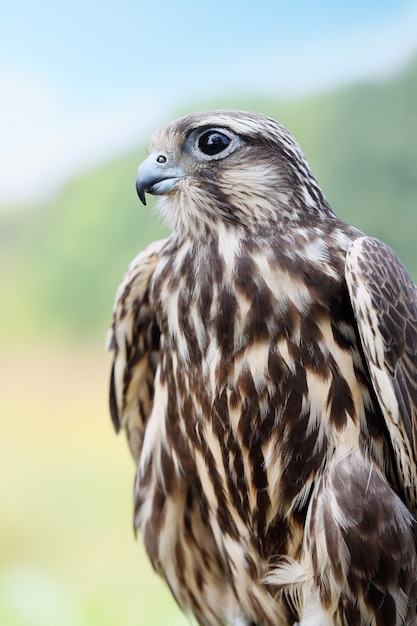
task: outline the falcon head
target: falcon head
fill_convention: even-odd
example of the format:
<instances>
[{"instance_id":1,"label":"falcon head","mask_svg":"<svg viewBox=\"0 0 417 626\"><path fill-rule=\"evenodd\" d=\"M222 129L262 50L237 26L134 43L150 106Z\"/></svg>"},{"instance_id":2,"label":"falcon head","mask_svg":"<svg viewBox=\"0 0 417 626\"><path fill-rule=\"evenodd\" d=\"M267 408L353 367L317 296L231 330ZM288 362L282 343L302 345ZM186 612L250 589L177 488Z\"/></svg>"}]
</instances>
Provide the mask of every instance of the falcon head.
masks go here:
<instances>
[{"instance_id":1,"label":"falcon head","mask_svg":"<svg viewBox=\"0 0 417 626\"><path fill-rule=\"evenodd\" d=\"M294 222L311 221L331 212L300 148L289 132L275 120L256 113L220 110L188 115L157 131L151 139L150 155L139 167L136 185L139 198L145 204L145 192L161 197L158 207L169 227L178 232L185 233L191 229L201 233L222 223L249 228Z\"/></svg>"}]
</instances>

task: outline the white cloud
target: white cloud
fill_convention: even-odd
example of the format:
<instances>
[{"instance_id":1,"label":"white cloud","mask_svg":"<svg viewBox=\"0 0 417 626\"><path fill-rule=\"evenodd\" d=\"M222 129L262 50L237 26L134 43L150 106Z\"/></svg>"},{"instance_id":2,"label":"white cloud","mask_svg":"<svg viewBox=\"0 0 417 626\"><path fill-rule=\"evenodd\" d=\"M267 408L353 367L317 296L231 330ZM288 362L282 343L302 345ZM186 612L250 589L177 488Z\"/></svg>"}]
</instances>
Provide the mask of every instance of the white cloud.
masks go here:
<instances>
[{"instance_id":1,"label":"white cloud","mask_svg":"<svg viewBox=\"0 0 417 626\"><path fill-rule=\"evenodd\" d=\"M254 91L289 97L296 97L345 84L352 81L384 79L400 70L417 51L417 6L406 9L383 27L379 21L373 30L368 24L357 24L354 30L341 34L323 24L323 32L311 33L308 38L295 41L292 48L288 39L281 45L277 41L268 51L257 54L252 50L245 59L235 58L233 66L228 67L227 78L230 88L238 87L242 80L242 76L250 77L250 83Z\"/></svg>"},{"instance_id":2,"label":"white cloud","mask_svg":"<svg viewBox=\"0 0 417 626\"><path fill-rule=\"evenodd\" d=\"M143 98L139 101L115 102L109 106L90 111L71 111L60 94L40 76L9 71L0 73L1 112L0 121L0 163L0 204L32 201L56 188L70 175L136 143L148 137L153 128L153 124L164 109Z\"/></svg>"}]
</instances>

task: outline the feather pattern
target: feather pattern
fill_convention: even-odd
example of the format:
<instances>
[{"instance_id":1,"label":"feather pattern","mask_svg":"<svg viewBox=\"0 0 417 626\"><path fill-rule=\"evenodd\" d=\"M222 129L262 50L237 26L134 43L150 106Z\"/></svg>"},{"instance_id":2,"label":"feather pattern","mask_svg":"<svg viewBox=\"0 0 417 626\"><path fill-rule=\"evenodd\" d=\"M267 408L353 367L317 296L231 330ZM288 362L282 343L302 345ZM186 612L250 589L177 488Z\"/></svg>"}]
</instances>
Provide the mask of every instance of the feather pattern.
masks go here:
<instances>
[{"instance_id":1,"label":"feather pattern","mask_svg":"<svg viewBox=\"0 0 417 626\"><path fill-rule=\"evenodd\" d=\"M417 291L407 272L394 252L378 240L360 237L348 250L346 267L347 281L362 342L374 389L383 413L394 449L396 462L406 502L413 514L417 514L417 351Z\"/></svg>"},{"instance_id":2,"label":"feather pattern","mask_svg":"<svg viewBox=\"0 0 417 626\"><path fill-rule=\"evenodd\" d=\"M180 606L203 626L347 625L382 626L416 624L417 571L414 521L416 497L416 384L417 302L415 289L393 252L339 220L328 205L297 143L278 122L253 113L217 111L186 116L157 132L151 141L151 155L139 169L137 184L141 198L146 191L160 195L159 210L173 231L169 238L152 245L133 261L117 293L109 344L114 353L110 403L115 428L124 427L137 466L134 519L155 569L165 578Z\"/></svg>"},{"instance_id":3,"label":"feather pattern","mask_svg":"<svg viewBox=\"0 0 417 626\"><path fill-rule=\"evenodd\" d=\"M106 338L106 348L113 352L113 360L110 385L110 406L112 421L117 433L121 427L125 429L131 453L135 461L139 461L146 423L152 408L153 401L155 373L159 357L159 330L155 320L155 314L149 302L149 283L158 261L158 253L164 243L163 239L152 244L132 261L116 293L112 323Z\"/></svg>"}]
</instances>

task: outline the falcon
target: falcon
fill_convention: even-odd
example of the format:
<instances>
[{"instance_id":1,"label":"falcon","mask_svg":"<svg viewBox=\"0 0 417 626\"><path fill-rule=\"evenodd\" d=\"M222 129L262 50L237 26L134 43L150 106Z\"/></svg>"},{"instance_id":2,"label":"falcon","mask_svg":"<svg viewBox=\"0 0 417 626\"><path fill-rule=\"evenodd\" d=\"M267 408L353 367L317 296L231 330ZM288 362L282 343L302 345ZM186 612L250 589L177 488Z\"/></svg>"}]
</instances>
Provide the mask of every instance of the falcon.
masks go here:
<instances>
[{"instance_id":1,"label":"falcon","mask_svg":"<svg viewBox=\"0 0 417 626\"><path fill-rule=\"evenodd\" d=\"M159 211L173 234L150 245L133 260L117 292L107 347L114 352L109 397L115 431L124 428L137 469L134 493L134 527L140 532L153 567L163 576L182 610L203 626L288 626L393 626L417 624L416 607L417 585L416 535L417 495L417 289L392 249L339 220L328 204L297 142L277 121L252 112L212 111L185 116L153 134L148 158L139 166L136 187L143 204L147 193L159 196Z\"/></svg>"}]
</instances>

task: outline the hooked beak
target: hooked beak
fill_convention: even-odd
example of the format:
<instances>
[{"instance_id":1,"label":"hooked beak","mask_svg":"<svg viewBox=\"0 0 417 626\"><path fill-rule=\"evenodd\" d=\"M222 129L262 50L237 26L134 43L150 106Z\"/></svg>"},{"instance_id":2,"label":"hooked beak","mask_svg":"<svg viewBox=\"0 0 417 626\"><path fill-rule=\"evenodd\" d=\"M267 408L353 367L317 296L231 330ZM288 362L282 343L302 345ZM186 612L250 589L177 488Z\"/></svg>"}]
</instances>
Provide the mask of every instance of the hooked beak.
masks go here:
<instances>
[{"instance_id":1,"label":"hooked beak","mask_svg":"<svg viewBox=\"0 0 417 626\"><path fill-rule=\"evenodd\" d=\"M172 161L170 157L164 153L160 152L154 152L142 162L138 169L136 181L136 187L138 195L142 203L146 206L145 192L155 195L163 195L169 193L173 188L177 181L187 177L188 176L181 166Z\"/></svg>"}]
</instances>

